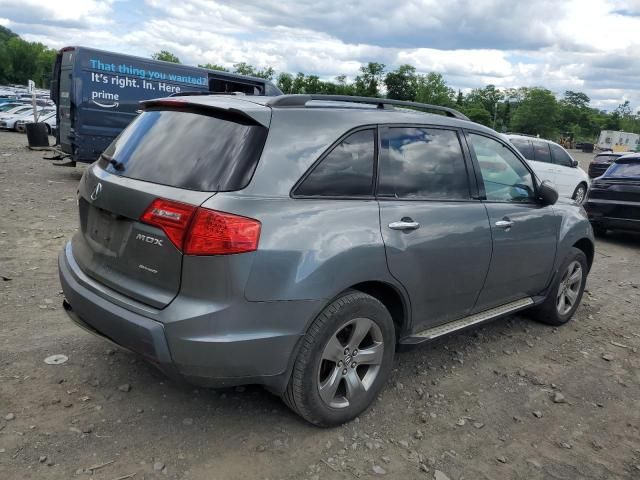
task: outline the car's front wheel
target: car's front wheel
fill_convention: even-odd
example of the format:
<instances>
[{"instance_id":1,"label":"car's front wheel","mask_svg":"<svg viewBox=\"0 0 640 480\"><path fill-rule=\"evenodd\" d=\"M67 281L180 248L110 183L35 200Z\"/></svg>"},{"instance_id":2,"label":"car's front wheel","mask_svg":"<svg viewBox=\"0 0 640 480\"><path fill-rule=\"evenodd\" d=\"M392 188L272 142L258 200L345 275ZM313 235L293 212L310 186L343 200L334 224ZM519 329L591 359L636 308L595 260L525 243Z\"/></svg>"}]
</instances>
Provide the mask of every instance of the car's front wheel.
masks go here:
<instances>
[{"instance_id":1,"label":"car's front wheel","mask_svg":"<svg viewBox=\"0 0 640 480\"><path fill-rule=\"evenodd\" d=\"M583 203L586 197L587 191L587 187L584 183L580 183L576 188L572 197L575 202L579 204L579 205Z\"/></svg>"},{"instance_id":2,"label":"car's front wheel","mask_svg":"<svg viewBox=\"0 0 640 480\"><path fill-rule=\"evenodd\" d=\"M369 406L385 383L391 371L395 349L395 331L392 318L383 304L372 296L356 291L349 291L329 304L312 324L305 336L294 365L293 372L283 399L290 408L308 421L319 426L330 426L339 425L353 419Z\"/></svg>"},{"instance_id":3,"label":"car's front wheel","mask_svg":"<svg viewBox=\"0 0 640 480\"><path fill-rule=\"evenodd\" d=\"M572 317L580 304L586 283L588 268L587 258L581 250L572 247L560 268L544 302L533 311L537 320L551 325L558 326L567 323Z\"/></svg>"}]
</instances>

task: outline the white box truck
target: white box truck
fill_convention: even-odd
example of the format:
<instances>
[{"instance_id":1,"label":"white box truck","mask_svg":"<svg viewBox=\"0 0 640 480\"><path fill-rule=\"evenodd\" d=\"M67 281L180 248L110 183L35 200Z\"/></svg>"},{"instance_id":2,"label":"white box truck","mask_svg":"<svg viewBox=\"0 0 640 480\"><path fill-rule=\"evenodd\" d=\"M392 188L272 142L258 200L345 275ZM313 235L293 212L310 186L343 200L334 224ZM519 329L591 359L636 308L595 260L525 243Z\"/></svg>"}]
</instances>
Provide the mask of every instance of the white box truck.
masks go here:
<instances>
[{"instance_id":1,"label":"white box truck","mask_svg":"<svg viewBox=\"0 0 640 480\"><path fill-rule=\"evenodd\" d=\"M628 132L604 130L600 132L600 135L597 144L597 148L601 150L610 150L615 152L636 151L640 144L640 135Z\"/></svg>"}]
</instances>

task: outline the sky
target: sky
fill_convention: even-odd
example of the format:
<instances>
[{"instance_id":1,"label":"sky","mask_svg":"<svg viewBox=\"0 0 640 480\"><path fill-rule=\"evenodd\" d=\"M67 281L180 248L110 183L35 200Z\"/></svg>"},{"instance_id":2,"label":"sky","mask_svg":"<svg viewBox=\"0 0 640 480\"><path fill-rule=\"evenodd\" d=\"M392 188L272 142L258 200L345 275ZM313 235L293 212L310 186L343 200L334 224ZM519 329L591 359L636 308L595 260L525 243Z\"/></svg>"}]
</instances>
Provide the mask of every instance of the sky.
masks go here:
<instances>
[{"instance_id":1,"label":"sky","mask_svg":"<svg viewBox=\"0 0 640 480\"><path fill-rule=\"evenodd\" d=\"M78 45L148 57L153 53L164 49L175 53L184 64L215 63L230 67L235 63L246 62L261 68L272 66L277 72L316 74L327 80L343 73L352 79L363 64L372 61L384 63L389 70L408 62L421 73L440 72L452 88L466 90L491 84L501 87L542 86L561 96L565 90L583 91L589 95L595 107L610 110L628 99L634 110L640 110L640 0L230 0L226 1L210 0L0 0L0 23L28 40L41 42L53 48Z\"/></svg>"}]
</instances>

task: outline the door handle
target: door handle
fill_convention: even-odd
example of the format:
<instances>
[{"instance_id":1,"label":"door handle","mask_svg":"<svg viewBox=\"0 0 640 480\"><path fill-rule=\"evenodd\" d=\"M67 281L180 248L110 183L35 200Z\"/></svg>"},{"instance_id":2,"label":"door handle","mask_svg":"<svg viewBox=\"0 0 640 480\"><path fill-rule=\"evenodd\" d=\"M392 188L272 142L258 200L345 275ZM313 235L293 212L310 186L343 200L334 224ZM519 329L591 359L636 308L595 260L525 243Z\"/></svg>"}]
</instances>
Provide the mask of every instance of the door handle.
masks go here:
<instances>
[{"instance_id":1,"label":"door handle","mask_svg":"<svg viewBox=\"0 0 640 480\"><path fill-rule=\"evenodd\" d=\"M503 229L508 230L512 227L514 222L509 220L500 220L496 222L495 221L495 226Z\"/></svg>"},{"instance_id":2,"label":"door handle","mask_svg":"<svg viewBox=\"0 0 640 480\"><path fill-rule=\"evenodd\" d=\"M390 229L397 230L407 231L408 230L415 230L419 228L420 227L420 223L412 221L396 221L398 222L393 222L388 225Z\"/></svg>"}]
</instances>

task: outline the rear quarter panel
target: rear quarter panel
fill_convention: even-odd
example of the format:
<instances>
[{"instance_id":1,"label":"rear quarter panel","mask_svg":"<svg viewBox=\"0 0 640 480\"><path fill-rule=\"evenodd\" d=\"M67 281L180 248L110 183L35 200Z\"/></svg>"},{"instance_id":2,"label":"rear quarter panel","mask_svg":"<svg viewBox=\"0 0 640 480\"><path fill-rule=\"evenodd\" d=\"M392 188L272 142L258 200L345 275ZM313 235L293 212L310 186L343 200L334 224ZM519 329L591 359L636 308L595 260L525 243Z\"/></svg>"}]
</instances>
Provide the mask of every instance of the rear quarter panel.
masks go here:
<instances>
[{"instance_id":1,"label":"rear quarter panel","mask_svg":"<svg viewBox=\"0 0 640 480\"><path fill-rule=\"evenodd\" d=\"M384 247L379 226L379 208L376 200L328 200L277 198L250 198L225 194L219 194L205 203L206 207L260 219L262 223L259 248L255 255L244 293L248 301L266 301L331 299L345 289L360 282L376 280L391 284L398 288L398 284L388 272Z\"/></svg>"}]
</instances>

